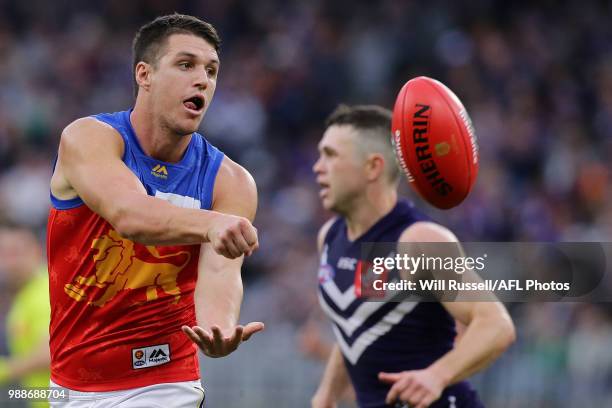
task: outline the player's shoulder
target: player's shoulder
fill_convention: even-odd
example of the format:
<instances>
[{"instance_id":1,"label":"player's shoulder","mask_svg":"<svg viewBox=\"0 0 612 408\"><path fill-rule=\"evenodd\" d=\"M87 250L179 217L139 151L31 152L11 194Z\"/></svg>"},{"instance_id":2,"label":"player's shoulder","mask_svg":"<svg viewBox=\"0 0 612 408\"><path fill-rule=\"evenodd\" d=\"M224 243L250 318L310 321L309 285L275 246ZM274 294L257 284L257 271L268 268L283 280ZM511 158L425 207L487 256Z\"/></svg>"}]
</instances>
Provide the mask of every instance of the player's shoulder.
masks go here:
<instances>
[{"instance_id":1,"label":"player's shoulder","mask_svg":"<svg viewBox=\"0 0 612 408\"><path fill-rule=\"evenodd\" d=\"M228 186L234 185L238 189L246 188L247 189L256 188L255 180L248 170L228 157L224 156L219 167L217 175L217 182L221 182Z\"/></svg>"},{"instance_id":2,"label":"player's shoulder","mask_svg":"<svg viewBox=\"0 0 612 408\"><path fill-rule=\"evenodd\" d=\"M241 204L246 207L246 213L254 215L257 205L257 189L255 181L253 177L248 170L225 155L222 160L217 173L214 187L212 208L216 210L219 206L224 207L230 201ZM229 205L234 208L234 203Z\"/></svg>"},{"instance_id":3,"label":"player's shoulder","mask_svg":"<svg viewBox=\"0 0 612 408\"><path fill-rule=\"evenodd\" d=\"M86 131L103 132L116 132L116 130L109 124L99 120L94 117L90 116L85 116L77 119L67 125L64 129L62 133L68 133L72 134L76 132Z\"/></svg>"},{"instance_id":4,"label":"player's shoulder","mask_svg":"<svg viewBox=\"0 0 612 408\"><path fill-rule=\"evenodd\" d=\"M457 238L451 230L433 221L418 221L405 228L399 238L399 242L458 242Z\"/></svg>"},{"instance_id":5,"label":"player's shoulder","mask_svg":"<svg viewBox=\"0 0 612 408\"><path fill-rule=\"evenodd\" d=\"M63 147L75 147L84 146L101 141L105 142L112 146L123 147L123 140L115 128L108 124L98 120L93 117L83 117L73 121L64 128L61 134L61 138L60 142Z\"/></svg>"},{"instance_id":6,"label":"player's shoulder","mask_svg":"<svg viewBox=\"0 0 612 408\"><path fill-rule=\"evenodd\" d=\"M327 235L332 226L337 219L337 217L332 217L323 224L320 228L317 237L317 245L319 252L321 251Z\"/></svg>"}]
</instances>

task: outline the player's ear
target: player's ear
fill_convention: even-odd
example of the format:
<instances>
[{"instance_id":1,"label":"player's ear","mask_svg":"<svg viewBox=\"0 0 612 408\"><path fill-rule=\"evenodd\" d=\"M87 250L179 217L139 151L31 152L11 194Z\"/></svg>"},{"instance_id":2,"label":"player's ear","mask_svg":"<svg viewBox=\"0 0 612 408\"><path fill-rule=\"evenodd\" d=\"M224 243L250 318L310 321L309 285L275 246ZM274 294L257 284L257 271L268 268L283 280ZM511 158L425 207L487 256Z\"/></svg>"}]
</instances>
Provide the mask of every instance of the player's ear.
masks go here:
<instances>
[{"instance_id":1,"label":"player's ear","mask_svg":"<svg viewBox=\"0 0 612 408\"><path fill-rule=\"evenodd\" d=\"M368 181L374 181L380 177L382 177L385 170L385 161L383 155L379 153L373 153L368 156L366 163L366 173Z\"/></svg>"},{"instance_id":2,"label":"player's ear","mask_svg":"<svg viewBox=\"0 0 612 408\"><path fill-rule=\"evenodd\" d=\"M144 61L139 61L136 66L134 74L137 85L138 84L139 88L143 88L148 91L150 87L151 76L152 66Z\"/></svg>"}]
</instances>

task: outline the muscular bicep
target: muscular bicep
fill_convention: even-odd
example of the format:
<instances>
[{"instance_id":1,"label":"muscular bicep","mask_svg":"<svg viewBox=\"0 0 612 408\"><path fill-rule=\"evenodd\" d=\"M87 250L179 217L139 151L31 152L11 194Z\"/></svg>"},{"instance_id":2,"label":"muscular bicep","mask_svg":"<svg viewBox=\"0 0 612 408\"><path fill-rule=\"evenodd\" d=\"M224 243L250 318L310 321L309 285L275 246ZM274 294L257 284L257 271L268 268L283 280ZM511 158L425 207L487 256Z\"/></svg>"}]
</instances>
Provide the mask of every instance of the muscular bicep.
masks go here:
<instances>
[{"instance_id":1,"label":"muscular bicep","mask_svg":"<svg viewBox=\"0 0 612 408\"><path fill-rule=\"evenodd\" d=\"M124 146L120 135L111 127L92 118L85 118L77 121L67 127L62 134L58 156L58 160L54 177L56 187L65 181L66 190L72 191L75 195L81 198L87 206L107 220L112 223L116 211L124 201L129 201L132 194L147 195L143 185L122 160ZM52 180L52 192L54 187Z\"/></svg>"},{"instance_id":2,"label":"muscular bicep","mask_svg":"<svg viewBox=\"0 0 612 408\"><path fill-rule=\"evenodd\" d=\"M430 222L418 222L405 230L401 237L400 241L409 248L409 251L417 251L414 257L421 253L428 257L444 259L452 258L457 259L466 257L465 252L454 234L443 226ZM442 305L455 319L464 325L468 325L475 315L484 316L502 315L505 310L492 292L484 289L471 291L447 291L438 295ZM434 267L432 275L426 277L430 279L447 281L451 279L476 287L483 282L481 277L471 268L462 268L461 274L455 270L443 269L437 270ZM450 287L447 283L445 287Z\"/></svg>"},{"instance_id":3,"label":"muscular bicep","mask_svg":"<svg viewBox=\"0 0 612 408\"><path fill-rule=\"evenodd\" d=\"M444 260L448 258L457 258L463 256L463 251L460 244L454 234L446 228L438 224L431 222L416 222L403 231L398 242L397 251L400 255L420 262L409 262L405 269L399 268L402 278L414 280L420 280L443 279L452 277L454 272L443 269L441 262L435 262L438 260Z\"/></svg>"}]
</instances>

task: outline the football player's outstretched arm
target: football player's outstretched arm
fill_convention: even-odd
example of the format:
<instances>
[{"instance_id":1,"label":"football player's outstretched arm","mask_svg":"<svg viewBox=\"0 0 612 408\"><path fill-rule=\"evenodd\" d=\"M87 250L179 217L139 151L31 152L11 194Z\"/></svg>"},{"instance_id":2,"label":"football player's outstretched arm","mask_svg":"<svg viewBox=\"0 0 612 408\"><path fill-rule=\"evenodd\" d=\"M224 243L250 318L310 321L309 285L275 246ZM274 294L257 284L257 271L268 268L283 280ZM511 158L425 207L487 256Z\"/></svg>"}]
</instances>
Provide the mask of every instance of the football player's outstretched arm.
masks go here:
<instances>
[{"instance_id":1,"label":"football player's outstretched arm","mask_svg":"<svg viewBox=\"0 0 612 408\"><path fill-rule=\"evenodd\" d=\"M212 241L214 250L228 257L234 258L251 253L257 246L256 231L246 218L212 211L180 208L160 199L148 196L142 183L123 162L124 144L118 132L108 125L91 118L82 118L69 125L62 133L56 167L51 183L51 190L56 197L62 199L81 198L88 207L108 221L121 235L136 242L149 245L192 244ZM224 244L236 241L234 246Z\"/></svg>"},{"instance_id":2,"label":"football player's outstretched arm","mask_svg":"<svg viewBox=\"0 0 612 408\"><path fill-rule=\"evenodd\" d=\"M453 317L466 326L465 331L453 349L425 369L392 373L379 373L379 379L392 385L387 397L387 403L392 403L398 399L409 402L417 408L427 407L439 398L444 388L466 378L487 366L509 347L516 337L513 323L504 306L500 302L491 300L484 302L442 302L442 304ZM462 254L457 238L448 229L430 222L420 222L412 225L402 235L400 242L430 242L455 243ZM465 271L465 279L481 279L472 271Z\"/></svg>"},{"instance_id":3,"label":"football player's outstretched arm","mask_svg":"<svg viewBox=\"0 0 612 408\"><path fill-rule=\"evenodd\" d=\"M209 357L222 357L234 351L242 341L248 340L254 333L263 330L264 326L262 322L251 322L244 326L237 325L243 293L241 270L243 258L229 259L218 254L209 242L201 245L199 264L199 272L195 295L196 314L198 325L193 327L184 326L183 330L200 348ZM213 210L246 218L250 221L254 220L257 204L257 192L254 180L248 172L225 156L215 182L213 205ZM230 248L238 243L228 242Z\"/></svg>"}]
</instances>

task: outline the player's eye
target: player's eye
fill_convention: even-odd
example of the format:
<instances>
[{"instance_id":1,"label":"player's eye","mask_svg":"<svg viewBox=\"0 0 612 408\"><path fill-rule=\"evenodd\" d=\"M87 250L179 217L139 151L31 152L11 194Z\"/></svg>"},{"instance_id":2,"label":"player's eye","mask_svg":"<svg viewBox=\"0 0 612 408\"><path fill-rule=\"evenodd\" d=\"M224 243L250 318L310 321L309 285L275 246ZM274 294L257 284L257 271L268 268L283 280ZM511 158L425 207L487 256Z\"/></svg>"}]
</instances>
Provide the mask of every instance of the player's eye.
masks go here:
<instances>
[{"instance_id":1,"label":"player's eye","mask_svg":"<svg viewBox=\"0 0 612 408\"><path fill-rule=\"evenodd\" d=\"M217 69L213 67L210 67L206 69L208 76L215 78L217 74Z\"/></svg>"},{"instance_id":2,"label":"player's eye","mask_svg":"<svg viewBox=\"0 0 612 408\"><path fill-rule=\"evenodd\" d=\"M322 151L322 156L330 158L331 157L333 157L337 155L337 153L335 150L328 148L324 148Z\"/></svg>"},{"instance_id":3,"label":"player's eye","mask_svg":"<svg viewBox=\"0 0 612 408\"><path fill-rule=\"evenodd\" d=\"M189 69L193 67L193 65L192 63L187 61L182 61L184 62L180 62L179 65L182 69Z\"/></svg>"}]
</instances>

